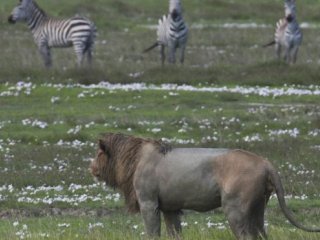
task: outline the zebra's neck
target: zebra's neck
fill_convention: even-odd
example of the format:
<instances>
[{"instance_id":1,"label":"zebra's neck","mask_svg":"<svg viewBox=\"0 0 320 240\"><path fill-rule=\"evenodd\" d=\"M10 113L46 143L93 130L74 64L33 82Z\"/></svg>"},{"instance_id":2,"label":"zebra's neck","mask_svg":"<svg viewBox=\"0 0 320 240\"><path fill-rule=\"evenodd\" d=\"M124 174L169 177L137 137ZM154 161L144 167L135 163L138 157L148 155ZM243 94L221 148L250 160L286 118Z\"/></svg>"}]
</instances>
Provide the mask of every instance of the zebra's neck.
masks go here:
<instances>
[{"instance_id":1,"label":"zebra's neck","mask_svg":"<svg viewBox=\"0 0 320 240\"><path fill-rule=\"evenodd\" d=\"M178 23L183 22L183 18L182 15L179 15L177 16L173 19L170 13L168 16L171 20L172 23Z\"/></svg>"},{"instance_id":2,"label":"zebra's neck","mask_svg":"<svg viewBox=\"0 0 320 240\"><path fill-rule=\"evenodd\" d=\"M294 18L292 21L288 22L288 28L291 28L289 29L294 30L299 29L299 25L298 21Z\"/></svg>"},{"instance_id":3,"label":"zebra's neck","mask_svg":"<svg viewBox=\"0 0 320 240\"><path fill-rule=\"evenodd\" d=\"M29 28L32 32L36 31L37 28L48 18L45 12L33 2L33 4L34 5L30 6L31 9L31 13L28 19L27 18L27 23Z\"/></svg>"}]
</instances>

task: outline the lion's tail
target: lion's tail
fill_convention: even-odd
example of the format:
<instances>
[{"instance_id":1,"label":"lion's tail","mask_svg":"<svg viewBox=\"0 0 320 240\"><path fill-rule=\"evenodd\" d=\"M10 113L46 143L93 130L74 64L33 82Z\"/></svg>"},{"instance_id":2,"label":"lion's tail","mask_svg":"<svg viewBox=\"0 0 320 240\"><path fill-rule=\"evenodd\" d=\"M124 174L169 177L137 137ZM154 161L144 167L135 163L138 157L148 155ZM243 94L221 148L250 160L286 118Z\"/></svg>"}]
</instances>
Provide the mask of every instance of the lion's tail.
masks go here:
<instances>
[{"instance_id":1,"label":"lion's tail","mask_svg":"<svg viewBox=\"0 0 320 240\"><path fill-rule=\"evenodd\" d=\"M298 228L308 232L320 232L320 228L311 228L303 226L303 225L296 221L291 210L287 207L287 205L285 201L284 192L283 186L279 175L274 168L270 166L269 169L269 174L272 186L273 185L274 186L280 207L283 212L285 216L289 221L292 224Z\"/></svg>"}]
</instances>

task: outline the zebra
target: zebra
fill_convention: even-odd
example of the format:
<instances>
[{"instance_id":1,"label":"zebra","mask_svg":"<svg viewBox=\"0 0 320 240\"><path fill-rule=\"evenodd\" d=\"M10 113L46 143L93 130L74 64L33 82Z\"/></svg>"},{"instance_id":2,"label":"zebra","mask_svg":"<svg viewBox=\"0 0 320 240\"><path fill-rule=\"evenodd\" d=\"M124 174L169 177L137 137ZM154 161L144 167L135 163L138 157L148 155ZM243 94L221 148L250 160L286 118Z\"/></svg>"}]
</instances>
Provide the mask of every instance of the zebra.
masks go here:
<instances>
[{"instance_id":1,"label":"zebra","mask_svg":"<svg viewBox=\"0 0 320 240\"><path fill-rule=\"evenodd\" d=\"M93 22L83 17L77 16L66 19L56 19L48 16L38 5L34 0L21 0L13 10L11 14L8 18L8 22L13 24L19 21L22 22L26 22L33 35L34 40L42 57L46 67L51 67L52 63L50 49L53 47L61 48L62 47L73 47L76 54L78 67L82 65L86 53L87 55L88 62L91 63L92 57L92 51L97 30Z\"/></svg>"},{"instance_id":2,"label":"zebra","mask_svg":"<svg viewBox=\"0 0 320 240\"><path fill-rule=\"evenodd\" d=\"M184 54L188 38L188 28L183 19L182 14L182 8L180 0L169 0L169 14L164 16L159 19L157 29L157 41L151 46L143 51L145 53L149 51L158 46L160 46L161 62L164 66L165 56L165 47L168 47L168 63L175 63L175 53L178 47L180 50L180 63L183 64L184 62Z\"/></svg>"},{"instance_id":3,"label":"zebra","mask_svg":"<svg viewBox=\"0 0 320 240\"><path fill-rule=\"evenodd\" d=\"M281 55L282 48L284 48L284 59L287 63L292 64L296 62L298 50L302 42L303 35L298 22L296 18L296 9L295 0L285 0L284 8L285 10L285 17L279 20L276 25L274 41L270 42L271 43L265 45L265 47L275 45L276 54L279 60Z\"/></svg>"}]
</instances>

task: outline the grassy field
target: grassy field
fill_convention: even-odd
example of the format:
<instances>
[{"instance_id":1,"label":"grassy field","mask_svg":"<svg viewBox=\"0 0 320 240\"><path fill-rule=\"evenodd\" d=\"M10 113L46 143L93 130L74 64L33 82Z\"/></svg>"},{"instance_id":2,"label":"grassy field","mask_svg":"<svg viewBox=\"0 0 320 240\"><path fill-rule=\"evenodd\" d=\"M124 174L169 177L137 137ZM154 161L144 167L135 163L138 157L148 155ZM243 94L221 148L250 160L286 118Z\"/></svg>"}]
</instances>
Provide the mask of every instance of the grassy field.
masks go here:
<instances>
[{"instance_id":1,"label":"grassy field","mask_svg":"<svg viewBox=\"0 0 320 240\"><path fill-rule=\"evenodd\" d=\"M149 1L135 0L128 3L121 1L97 1L91 6L88 0L70 1L39 1L40 6L49 10L51 15L59 17L71 16L78 13L90 17L97 25L99 35L97 39L94 60L94 66L92 71L81 71L75 70L75 58L72 49L56 49L52 51L54 68L49 71L45 70L30 33L25 24L11 25L7 23L7 18L13 6L12 1L4 0L1 6L0 24L2 33L0 37L0 44L5 47L2 52L1 65L1 82L15 82L25 79L32 78L32 82L64 82L73 81L87 83L106 81L117 83L139 82L158 83L169 82L197 84L203 83L266 85L287 83L298 84L311 84L316 82L319 74L318 62L319 58L318 15L320 8L317 0L307 0L302 7L302 2L298 1L298 18L300 22L308 22L317 28L309 27L304 28L304 43L301 48L297 66L289 69L284 65L274 61L274 52L272 48L261 48L260 46L272 40L275 22L283 15L283 4L281 0L263 1L258 2L249 0L240 3L221 1L184 1L185 17L186 21L191 28L185 63L177 69L168 68L164 69L160 68L159 55L157 50L147 54L142 54L142 50L152 44L156 38L155 30L145 27L157 24L157 19L167 11L167 1ZM220 26L226 23L255 23L266 27L260 28L229 28Z\"/></svg>"},{"instance_id":2,"label":"grassy field","mask_svg":"<svg viewBox=\"0 0 320 240\"><path fill-rule=\"evenodd\" d=\"M133 1L98 0L93 3L87 0L55 1L38 0L39 5L53 16L64 17L79 13L89 17L96 23L99 32L94 53L94 66L80 69L75 68L75 59L72 49L53 49L53 69L45 70L26 24L8 25L7 18L15 4L8 0L2 0L0 8L0 44L2 48L0 65L0 239L137 239L146 238L140 215L127 215L122 197L118 192L94 182L87 169L91 158L95 155L97 139L102 132L120 132L144 137L161 138L175 146L221 147L246 149L268 158L277 168L281 174L289 206L299 221L308 226L320 226L320 194L319 190L320 174L320 118L319 21L320 3L316 0L297 1L298 20L303 24L304 38L296 65L290 66L275 60L273 48L263 49L262 45L272 40L275 22L283 15L283 1L278 0L212 1L183 1L186 20L190 27L190 36L184 65L160 67L159 55L157 50L144 55L140 52L155 41L155 31L152 27L157 23L157 18L167 12L167 1ZM224 216L219 209L212 212L202 214L186 211L183 217L183 239L234 239ZM279 212L277 201L272 197L266 215L266 225L271 239L319 239L319 234L309 234L293 228ZM163 226L163 239L168 239Z\"/></svg>"}]
</instances>

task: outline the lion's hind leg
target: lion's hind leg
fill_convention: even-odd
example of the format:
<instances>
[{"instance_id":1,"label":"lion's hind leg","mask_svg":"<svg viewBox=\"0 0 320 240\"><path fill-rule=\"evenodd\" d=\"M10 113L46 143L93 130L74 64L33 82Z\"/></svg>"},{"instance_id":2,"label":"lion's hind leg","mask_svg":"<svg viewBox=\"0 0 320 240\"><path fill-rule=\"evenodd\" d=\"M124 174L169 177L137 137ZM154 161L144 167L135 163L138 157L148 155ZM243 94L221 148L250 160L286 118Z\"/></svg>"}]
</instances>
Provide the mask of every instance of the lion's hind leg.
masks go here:
<instances>
[{"instance_id":1,"label":"lion's hind leg","mask_svg":"<svg viewBox=\"0 0 320 240\"><path fill-rule=\"evenodd\" d=\"M234 198L223 202L223 209L226 215L227 219L234 234L236 235L237 239L244 240L252 239L253 240L257 239L266 238L266 234L264 228L264 216L265 202L265 198L262 198L259 200L252 201L251 203L241 201L241 199L232 197Z\"/></svg>"},{"instance_id":2,"label":"lion's hind leg","mask_svg":"<svg viewBox=\"0 0 320 240\"><path fill-rule=\"evenodd\" d=\"M249 232L256 238L263 239L267 239L267 237L264 226L264 216L266 204L269 198L265 196L261 196L261 198L257 199L252 202L248 211L248 218L249 226L248 224Z\"/></svg>"},{"instance_id":3,"label":"lion's hind leg","mask_svg":"<svg viewBox=\"0 0 320 240\"><path fill-rule=\"evenodd\" d=\"M167 230L167 232L170 237L174 237L177 239L179 239L179 235L181 232L181 222L180 217L181 213L180 211L176 211L174 212L163 212L163 214Z\"/></svg>"}]
</instances>

